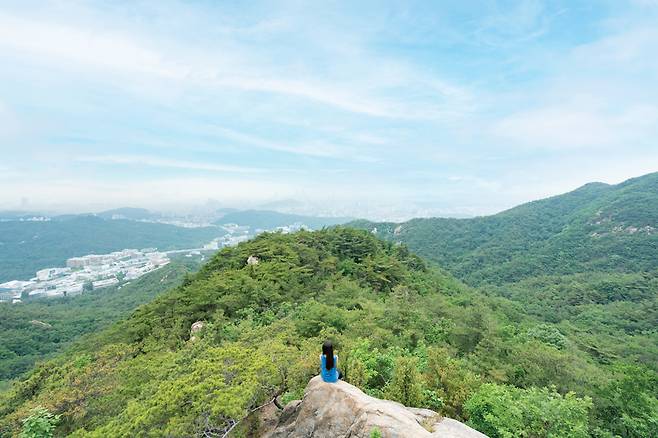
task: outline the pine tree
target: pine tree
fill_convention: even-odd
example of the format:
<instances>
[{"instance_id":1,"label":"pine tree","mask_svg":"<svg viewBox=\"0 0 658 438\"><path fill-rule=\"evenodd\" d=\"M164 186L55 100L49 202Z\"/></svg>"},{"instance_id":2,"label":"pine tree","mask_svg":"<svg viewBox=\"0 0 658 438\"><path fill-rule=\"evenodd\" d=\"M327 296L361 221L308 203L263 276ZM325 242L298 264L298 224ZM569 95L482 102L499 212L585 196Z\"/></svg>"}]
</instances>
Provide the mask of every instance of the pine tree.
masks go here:
<instances>
[{"instance_id":1,"label":"pine tree","mask_svg":"<svg viewBox=\"0 0 658 438\"><path fill-rule=\"evenodd\" d=\"M386 390L387 397L391 399L399 402L407 406L418 407L422 404L423 398L423 387L420 374L417 365L417 358L413 357L400 357L396 359L394 370L394 375Z\"/></svg>"}]
</instances>

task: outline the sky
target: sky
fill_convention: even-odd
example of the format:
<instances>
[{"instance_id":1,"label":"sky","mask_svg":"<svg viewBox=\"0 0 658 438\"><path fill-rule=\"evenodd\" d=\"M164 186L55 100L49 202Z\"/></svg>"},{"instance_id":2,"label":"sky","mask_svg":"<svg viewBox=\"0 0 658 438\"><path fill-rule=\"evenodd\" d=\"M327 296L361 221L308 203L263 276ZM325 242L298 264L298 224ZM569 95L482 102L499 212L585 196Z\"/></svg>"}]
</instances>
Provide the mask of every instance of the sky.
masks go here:
<instances>
[{"instance_id":1,"label":"sky","mask_svg":"<svg viewBox=\"0 0 658 438\"><path fill-rule=\"evenodd\" d=\"M313 213L397 220L417 216L467 216L493 213L532 200L565 192L591 181L613 183L658 170L658 0L610 1L404 1L289 2L177 1L0 1L0 208L72 212L95 211L127 205L158 209L183 209L193 205L258 206L272 202Z\"/></svg>"}]
</instances>

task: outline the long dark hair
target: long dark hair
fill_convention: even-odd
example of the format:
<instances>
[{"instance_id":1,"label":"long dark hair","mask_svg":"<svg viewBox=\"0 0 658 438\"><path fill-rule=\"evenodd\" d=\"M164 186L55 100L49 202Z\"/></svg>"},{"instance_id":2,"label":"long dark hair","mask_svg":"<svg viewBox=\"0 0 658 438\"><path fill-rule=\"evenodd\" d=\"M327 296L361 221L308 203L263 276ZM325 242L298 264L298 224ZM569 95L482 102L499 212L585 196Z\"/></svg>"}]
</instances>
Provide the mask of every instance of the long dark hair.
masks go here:
<instances>
[{"instance_id":1,"label":"long dark hair","mask_svg":"<svg viewBox=\"0 0 658 438\"><path fill-rule=\"evenodd\" d=\"M329 371L330 370L334 368L334 360L333 345L331 341L327 340L323 343L322 348L322 353L326 358L326 363L325 361L326 367Z\"/></svg>"}]
</instances>

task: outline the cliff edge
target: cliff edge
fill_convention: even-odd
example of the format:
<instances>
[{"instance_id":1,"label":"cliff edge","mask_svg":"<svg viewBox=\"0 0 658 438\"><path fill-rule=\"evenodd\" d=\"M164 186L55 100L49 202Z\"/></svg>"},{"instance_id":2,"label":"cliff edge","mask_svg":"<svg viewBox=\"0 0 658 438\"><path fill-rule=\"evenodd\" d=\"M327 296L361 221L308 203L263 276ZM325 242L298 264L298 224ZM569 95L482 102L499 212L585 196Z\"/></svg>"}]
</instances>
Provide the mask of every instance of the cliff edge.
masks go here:
<instances>
[{"instance_id":1,"label":"cliff edge","mask_svg":"<svg viewBox=\"0 0 658 438\"><path fill-rule=\"evenodd\" d=\"M409 408L393 401L381 400L367 395L357 388L343 381L335 383L326 383L318 376L309 381L303 399L290 402L283 411L274 430L264 436L271 438L367 438L378 436L384 438L487 438L485 435L455 420L442 417L435 412L427 409Z\"/></svg>"}]
</instances>

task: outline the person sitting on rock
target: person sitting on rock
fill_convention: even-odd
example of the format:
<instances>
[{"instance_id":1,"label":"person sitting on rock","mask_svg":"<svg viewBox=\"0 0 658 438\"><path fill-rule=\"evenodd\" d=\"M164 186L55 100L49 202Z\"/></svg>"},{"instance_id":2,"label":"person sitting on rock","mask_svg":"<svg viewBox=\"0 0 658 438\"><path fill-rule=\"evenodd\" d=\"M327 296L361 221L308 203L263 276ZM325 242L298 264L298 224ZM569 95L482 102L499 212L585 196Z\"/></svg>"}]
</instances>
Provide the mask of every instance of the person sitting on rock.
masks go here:
<instances>
[{"instance_id":1,"label":"person sitting on rock","mask_svg":"<svg viewBox=\"0 0 658 438\"><path fill-rule=\"evenodd\" d=\"M337 368L337 357L333 351L333 345L331 341L327 340L322 344L322 353L320 356L320 360L321 376L324 382L335 383L342 377L342 373L339 372Z\"/></svg>"}]
</instances>

